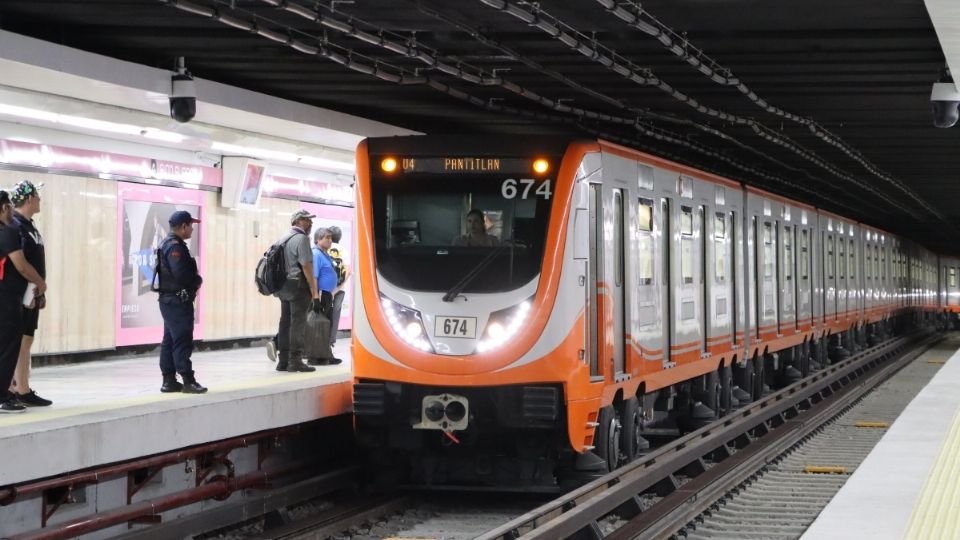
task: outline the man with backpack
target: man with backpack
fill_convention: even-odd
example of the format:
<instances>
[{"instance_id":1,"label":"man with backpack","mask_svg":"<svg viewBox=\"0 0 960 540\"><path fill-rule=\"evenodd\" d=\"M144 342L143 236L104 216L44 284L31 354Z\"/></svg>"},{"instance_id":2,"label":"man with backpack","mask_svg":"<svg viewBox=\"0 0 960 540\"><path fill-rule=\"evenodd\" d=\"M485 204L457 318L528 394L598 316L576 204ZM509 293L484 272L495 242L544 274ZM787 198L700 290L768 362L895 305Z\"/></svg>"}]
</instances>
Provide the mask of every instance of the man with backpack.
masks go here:
<instances>
[{"instance_id":1,"label":"man with backpack","mask_svg":"<svg viewBox=\"0 0 960 540\"><path fill-rule=\"evenodd\" d=\"M304 342L308 309L319 311L321 303L313 268L313 258L308 234L312 226L312 219L317 217L305 210L300 210L291 215L291 230L277 243L283 247L286 272L286 279L281 288L274 294L281 300L281 315L279 323L277 339L278 357L276 371L301 372L313 372L314 368L303 363Z\"/></svg>"}]
</instances>

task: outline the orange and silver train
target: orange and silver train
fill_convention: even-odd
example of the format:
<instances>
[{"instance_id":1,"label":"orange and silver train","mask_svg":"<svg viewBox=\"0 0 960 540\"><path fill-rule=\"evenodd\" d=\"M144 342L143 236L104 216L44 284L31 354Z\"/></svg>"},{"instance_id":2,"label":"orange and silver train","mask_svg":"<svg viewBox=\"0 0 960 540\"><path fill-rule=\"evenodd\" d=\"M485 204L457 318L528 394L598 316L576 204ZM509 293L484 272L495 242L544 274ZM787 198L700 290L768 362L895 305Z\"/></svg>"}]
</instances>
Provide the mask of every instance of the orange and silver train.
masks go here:
<instances>
[{"instance_id":1,"label":"orange and silver train","mask_svg":"<svg viewBox=\"0 0 960 540\"><path fill-rule=\"evenodd\" d=\"M357 271L353 339L355 419L358 439L382 469L409 483L535 487L555 486L566 472L612 470L648 448L650 438L690 430L832 361L887 338L905 324L938 319L942 296L937 256L895 235L784 197L607 142L536 138L413 137L365 139L357 150Z\"/></svg>"}]
</instances>

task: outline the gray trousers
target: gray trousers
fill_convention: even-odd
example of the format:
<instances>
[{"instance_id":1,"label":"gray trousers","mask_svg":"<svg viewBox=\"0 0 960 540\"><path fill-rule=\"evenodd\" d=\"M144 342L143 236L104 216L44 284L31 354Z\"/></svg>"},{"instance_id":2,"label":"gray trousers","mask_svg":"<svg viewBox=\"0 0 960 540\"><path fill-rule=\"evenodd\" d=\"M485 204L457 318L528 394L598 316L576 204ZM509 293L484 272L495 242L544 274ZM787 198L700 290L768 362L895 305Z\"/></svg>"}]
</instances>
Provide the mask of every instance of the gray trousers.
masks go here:
<instances>
[{"instance_id":1,"label":"gray trousers","mask_svg":"<svg viewBox=\"0 0 960 540\"><path fill-rule=\"evenodd\" d=\"M339 291L333 298L332 312L330 318L330 344L332 348L335 344L337 339L337 335L341 310L345 295L345 291Z\"/></svg>"},{"instance_id":2,"label":"gray trousers","mask_svg":"<svg viewBox=\"0 0 960 540\"><path fill-rule=\"evenodd\" d=\"M298 287L291 300L281 299L281 315L277 334L278 364L285 365L290 361L299 362L303 359L307 312L310 306L311 298L309 287L304 280L300 280L302 286Z\"/></svg>"}]
</instances>

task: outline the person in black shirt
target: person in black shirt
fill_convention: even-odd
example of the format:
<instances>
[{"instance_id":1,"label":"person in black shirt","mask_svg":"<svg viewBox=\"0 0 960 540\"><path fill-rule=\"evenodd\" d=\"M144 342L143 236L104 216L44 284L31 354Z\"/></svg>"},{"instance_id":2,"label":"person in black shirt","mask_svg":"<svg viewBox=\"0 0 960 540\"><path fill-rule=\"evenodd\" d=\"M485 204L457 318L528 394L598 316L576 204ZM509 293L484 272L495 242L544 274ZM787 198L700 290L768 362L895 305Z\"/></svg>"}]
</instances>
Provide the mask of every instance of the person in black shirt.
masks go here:
<instances>
[{"instance_id":1,"label":"person in black shirt","mask_svg":"<svg viewBox=\"0 0 960 540\"><path fill-rule=\"evenodd\" d=\"M191 256L186 241L192 237L194 223L201 223L198 219L193 218L189 212L180 210L170 215L169 222L171 231L157 251L157 265L155 275L158 281L156 290L159 294L159 306L164 323L164 330L159 363L163 378L161 392L203 393L208 390L196 381L190 358L193 350L194 301L202 282L195 259ZM176 378L177 372L182 377L182 385Z\"/></svg>"},{"instance_id":2,"label":"person in black shirt","mask_svg":"<svg viewBox=\"0 0 960 540\"><path fill-rule=\"evenodd\" d=\"M21 344L22 332L22 318L24 299L31 303L46 292L46 283L33 266L29 263L24 255L20 236L16 229L12 227L13 207L8 193L0 190L0 413L12 413L23 412L25 408L8 389L12 381ZM25 298L28 281L35 285L34 298Z\"/></svg>"},{"instance_id":3,"label":"person in black shirt","mask_svg":"<svg viewBox=\"0 0 960 540\"><path fill-rule=\"evenodd\" d=\"M14 206L13 225L19 232L25 257L41 277L45 279L45 257L43 240L33 221L33 216L40 212L41 197L38 188L43 186L23 180L14 187L10 194L10 199ZM24 307L23 317L22 338L12 391L16 393L20 402L28 406L49 406L53 402L40 396L30 387L29 380L31 365L31 349L38 324L40 310L46 306L46 299L44 295L39 295L36 300L33 307Z\"/></svg>"}]
</instances>

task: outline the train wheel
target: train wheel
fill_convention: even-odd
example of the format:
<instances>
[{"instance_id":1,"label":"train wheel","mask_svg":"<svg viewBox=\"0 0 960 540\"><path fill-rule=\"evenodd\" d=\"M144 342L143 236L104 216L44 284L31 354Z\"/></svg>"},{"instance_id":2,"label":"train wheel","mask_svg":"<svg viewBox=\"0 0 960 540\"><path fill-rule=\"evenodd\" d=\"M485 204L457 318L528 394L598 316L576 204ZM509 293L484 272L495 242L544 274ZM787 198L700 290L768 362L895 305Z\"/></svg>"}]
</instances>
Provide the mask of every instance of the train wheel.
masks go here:
<instances>
[{"instance_id":1,"label":"train wheel","mask_svg":"<svg viewBox=\"0 0 960 540\"><path fill-rule=\"evenodd\" d=\"M642 411L638 399L634 397L623 402L622 407L621 417L623 421L622 452L625 462L629 462L636 458L638 454L648 449L650 445L648 441L642 436L643 422Z\"/></svg>"},{"instance_id":2,"label":"train wheel","mask_svg":"<svg viewBox=\"0 0 960 540\"><path fill-rule=\"evenodd\" d=\"M719 395L719 407L717 411L719 418L729 413L740 404L733 395L732 368L728 364L719 369L719 382L720 386Z\"/></svg>"},{"instance_id":3,"label":"train wheel","mask_svg":"<svg viewBox=\"0 0 960 540\"><path fill-rule=\"evenodd\" d=\"M605 460L609 471L615 470L620 464L620 453L622 433L622 429L620 421L613 406L608 406L600 409L598 417L598 425L595 432L594 442L595 448L594 452L601 458Z\"/></svg>"}]
</instances>

